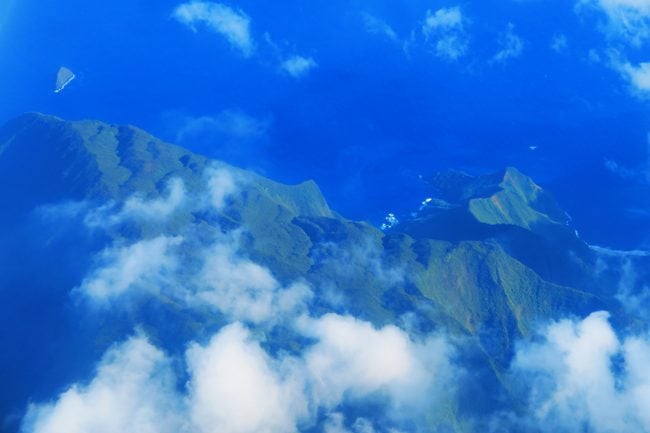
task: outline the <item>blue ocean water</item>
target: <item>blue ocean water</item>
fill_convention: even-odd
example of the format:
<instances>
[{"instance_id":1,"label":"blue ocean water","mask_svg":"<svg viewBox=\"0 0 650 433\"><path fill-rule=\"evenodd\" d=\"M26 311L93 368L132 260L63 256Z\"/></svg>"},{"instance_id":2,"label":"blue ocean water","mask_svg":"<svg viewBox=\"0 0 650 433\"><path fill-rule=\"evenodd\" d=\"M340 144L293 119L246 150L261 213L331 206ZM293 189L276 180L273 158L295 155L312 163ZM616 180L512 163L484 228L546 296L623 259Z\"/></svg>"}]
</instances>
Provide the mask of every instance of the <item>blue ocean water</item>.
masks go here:
<instances>
[{"instance_id":1,"label":"blue ocean water","mask_svg":"<svg viewBox=\"0 0 650 433\"><path fill-rule=\"evenodd\" d=\"M199 139L180 142L200 152L251 168L288 183L314 177L334 207L349 217L378 222L387 211L408 212L424 193L417 176L450 167L480 173L515 165L551 190L570 213L587 241L621 247L647 241L648 217L637 210L647 206L647 183L634 178L618 179L605 169L605 161L617 161L633 170L646 170L636 162L647 160L648 102L629 90L630 85L606 61L609 40L598 29L604 19L593 11L580 13L568 2L481 2L463 4L467 45L465 54L454 60L438 57L432 44L423 39L421 28L427 11L448 6L445 2L356 2L330 1L265 3L245 0L232 5L248 15L255 53L247 58L220 35L200 27L194 32L171 17L177 2L118 1L100 4L69 0L48 4L29 0L5 3L0 41L0 117L3 121L26 111L40 111L71 119L90 118L133 124L173 142L184 141L179 133L189 120L232 112L247 117L258 130L252 133L204 128ZM278 59L295 54L315 59L317 66L298 79L278 71ZM519 54L499 63L492 60L509 29L523 43ZM72 69L78 77L62 94L52 94L53 78L62 64ZM390 37L368 24L370 19L386 24L392 33ZM563 44L555 50L550 46L558 37Z\"/></svg>"}]
</instances>

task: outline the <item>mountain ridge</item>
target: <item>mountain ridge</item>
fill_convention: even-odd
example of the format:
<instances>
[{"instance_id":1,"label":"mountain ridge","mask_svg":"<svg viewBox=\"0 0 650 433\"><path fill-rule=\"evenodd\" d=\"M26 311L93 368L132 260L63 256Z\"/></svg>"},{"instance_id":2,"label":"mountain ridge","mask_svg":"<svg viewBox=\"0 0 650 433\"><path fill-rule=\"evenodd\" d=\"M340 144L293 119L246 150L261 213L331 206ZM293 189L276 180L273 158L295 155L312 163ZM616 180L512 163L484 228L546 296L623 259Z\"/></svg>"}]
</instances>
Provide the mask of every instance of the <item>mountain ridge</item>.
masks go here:
<instances>
[{"instance_id":1,"label":"mountain ridge","mask_svg":"<svg viewBox=\"0 0 650 433\"><path fill-rule=\"evenodd\" d=\"M211 165L224 168L247 177L246 187L221 214L237 226L244 226L249 234L242 245L247 254L271 268L281 279L286 281L322 271L323 267L314 270L315 247L328 243L341 244L368 243L383 259L396 261L390 256L405 254L397 250L386 250L386 245L399 245L386 240L394 236L406 235L414 239L410 247L418 250L416 261L439 270L442 264L433 265L422 255L425 250L444 252L429 242L439 245L445 242L460 246L460 251L472 255L473 245L493 245L507 257L525 265L526 260L513 253L512 238L542 238L546 234L531 225L537 211L531 208L535 200L546 193L531 180L512 167L496 174L475 177L464 174L461 205L474 222L468 226L451 210L451 220L458 226L452 230L470 233L477 227L487 234L457 238L420 233L418 229L435 227L439 222L427 213L440 211L425 207L414 222L406 221L385 234L367 223L349 221L332 212L317 185L311 180L290 187L218 161L213 161L174 145L162 142L139 128L131 126L117 126L91 120L68 122L56 117L34 113L22 116L13 122L14 135L3 143L4 156L0 158L0 173L3 161L11 160L11 145L33 139L28 133L36 131L53 145L43 146L49 149L47 162L52 166L55 179L50 185L60 186L65 190L51 196L55 199L124 200L135 192L149 198L162 196L170 178L180 178L189 191L197 188L202 179L201 172ZM510 212L501 212L493 197L509 204ZM565 226L548 218L553 228L565 232ZM341 279L332 268L326 277L337 281ZM458 320L466 331L473 329L465 319ZM420 286L431 286L432 276L428 280L420 278ZM498 272L492 271L490 280L498 281ZM28 156L17 153L14 158L26 160ZM196 215L188 215L187 221L198 221ZM431 288L419 287L423 293L431 293ZM7 136L6 127L0 130L0 137ZM25 167L27 161L13 163ZM384 310L378 306L371 309L379 312ZM458 285L451 280L443 284ZM36 160L36 164L42 166L43 161ZM352 278L347 289L352 290ZM540 275L533 265L533 273Z\"/></svg>"},{"instance_id":2,"label":"mountain ridge","mask_svg":"<svg viewBox=\"0 0 650 433\"><path fill-rule=\"evenodd\" d=\"M206 170L222 169L243 180L214 215L190 207L177 210L167 224L136 223L105 228L107 238L123 245L138 239L181 236L189 226L199 239L227 230L239 232L238 253L265 267L285 286L303 280L314 290L313 312L320 315L330 311L347 312L379 326L398 323L411 313L418 317L411 331L421 336L440 329L468 342L501 389L485 399L516 398L508 393L508 383L503 374L512 357L515 341L532 337L539 322L618 307L616 298L606 287L620 276L614 275L597 282L591 271L600 258L566 224L563 213L552 197L514 167L492 175L476 176L455 172L428 177L437 198L426 201L416 215L385 231L365 222L348 220L332 210L314 180L288 186L164 142L135 127L112 125L92 120L69 122L53 116L28 113L0 128L0 192L11 205L2 217L9 221L7 230L39 206L70 202L89 202L98 205L127 203L128 199L165 200L172 196L172 183L179 180L190 202L202 192ZM203 328L211 329L224 319L217 314L189 312L168 298L151 296L138 303L141 315L132 314L153 338L189 339ZM100 329L97 339L111 342L116 325ZM165 320L146 313L153 306ZM285 336L267 336L283 345ZM190 245L182 254L191 258L194 253ZM333 292L339 300L331 301Z\"/></svg>"}]
</instances>

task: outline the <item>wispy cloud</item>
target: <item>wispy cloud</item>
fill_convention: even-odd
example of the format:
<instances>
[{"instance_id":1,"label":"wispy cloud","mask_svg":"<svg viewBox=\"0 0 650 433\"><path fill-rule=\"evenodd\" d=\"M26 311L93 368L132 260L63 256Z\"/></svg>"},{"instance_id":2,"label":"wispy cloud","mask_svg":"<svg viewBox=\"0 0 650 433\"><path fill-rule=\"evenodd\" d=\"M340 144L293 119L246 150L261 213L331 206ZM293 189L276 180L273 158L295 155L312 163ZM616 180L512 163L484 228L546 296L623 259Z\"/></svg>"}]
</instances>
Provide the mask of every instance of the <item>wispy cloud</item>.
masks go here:
<instances>
[{"instance_id":1,"label":"wispy cloud","mask_svg":"<svg viewBox=\"0 0 650 433\"><path fill-rule=\"evenodd\" d=\"M633 57L638 57L637 51L645 47L650 40L650 3L646 0L578 0L577 9L580 13L586 9L599 11L605 18L605 22L600 24L599 29L606 35L609 55L609 66L618 71L623 79L628 82L633 93L645 97L650 96L650 64L646 58L641 61L629 62L630 52L635 52Z\"/></svg>"},{"instance_id":2,"label":"wispy cloud","mask_svg":"<svg viewBox=\"0 0 650 433\"><path fill-rule=\"evenodd\" d=\"M568 48L568 42L567 37L563 34L556 34L552 39L550 44L550 48L557 53L561 54L562 53L566 52Z\"/></svg>"},{"instance_id":3,"label":"wispy cloud","mask_svg":"<svg viewBox=\"0 0 650 433\"><path fill-rule=\"evenodd\" d=\"M182 180L178 178L173 178L166 184L166 196L156 197L158 198L147 199L140 194L136 194L128 198L121 206L116 203L112 202L91 210L86 214L84 220L85 224L91 227L108 227L116 225L128 220L132 220L153 222L165 220L183 207L187 198L185 186Z\"/></svg>"},{"instance_id":4,"label":"wispy cloud","mask_svg":"<svg viewBox=\"0 0 650 433\"><path fill-rule=\"evenodd\" d=\"M650 184L650 134L647 135L646 154L644 159L641 159L639 164L633 167L628 167L612 159L606 159L604 163L605 169L614 174L622 178L646 184Z\"/></svg>"},{"instance_id":5,"label":"wispy cloud","mask_svg":"<svg viewBox=\"0 0 650 433\"><path fill-rule=\"evenodd\" d=\"M301 78L308 74L312 70L318 66L314 59L310 57L305 57L297 55L293 55L288 58L281 63L281 69L289 75L295 78Z\"/></svg>"},{"instance_id":6,"label":"wispy cloud","mask_svg":"<svg viewBox=\"0 0 650 433\"><path fill-rule=\"evenodd\" d=\"M642 62L637 64L633 64L627 61L624 61L619 63L615 61L614 66L629 83L639 96L650 97L650 62Z\"/></svg>"},{"instance_id":7,"label":"wispy cloud","mask_svg":"<svg viewBox=\"0 0 650 433\"><path fill-rule=\"evenodd\" d=\"M251 167L263 172L265 168L264 164L268 163L265 153L269 150L271 143L271 133L274 122L272 115L265 113L252 113L237 107L231 107L212 113L197 115L176 111L166 112L163 117L167 130L167 134L172 137L174 142L197 153L206 155L238 166Z\"/></svg>"},{"instance_id":8,"label":"wispy cloud","mask_svg":"<svg viewBox=\"0 0 650 433\"><path fill-rule=\"evenodd\" d=\"M363 13L362 17L365 29L368 33L383 36L391 40L395 41L400 40L396 32L388 23L383 20L372 15L367 13Z\"/></svg>"},{"instance_id":9,"label":"wispy cloud","mask_svg":"<svg viewBox=\"0 0 650 433\"><path fill-rule=\"evenodd\" d=\"M232 47L241 53L246 58L256 57L260 59L264 58L264 53L257 53L256 43L251 31L251 19L244 11L216 2L196 0L180 4L174 10L172 15L176 20L197 32L200 27L206 28L224 37ZM287 56L276 45L271 42L270 36L266 33L267 42L270 42L274 50L279 69L290 76L296 78L301 78L318 66L313 58L294 54Z\"/></svg>"},{"instance_id":10,"label":"wispy cloud","mask_svg":"<svg viewBox=\"0 0 650 433\"><path fill-rule=\"evenodd\" d=\"M607 272L613 275L618 279L617 288L615 296L626 312L632 316L644 320L650 319L650 288L647 284L643 275L647 266L648 258L650 258L650 251L638 249L632 250L619 250L600 246L590 245L590 248L598 255L595 270L597 275Z\"/></svg>"},{"instance_id":11,"label":"wispy cloud","mask_svg":"<svg viewBox=\"0 0 650 433\"><path fill-rule=\"evenodd\" d=\"M192 298L194 303L198 302L212 306L232 319L257 323L274 320L301 310L308 299L312 296L312 292L306 285L297 283L284 287L276 280L268 269L238 255L232 243L220 242L203 253L203 268L198 277Z\"/></svg>"},{"instance_id":12,"label":"wispy cloud","mask_svg":"<svg viewBox=\"0 0 650 433\"><path fill-rule=\"evenodd\" d=\"M206 135L211 137L216 141L221 140L229 141L233 140L242 141L258 140L264 138L271 125L271 119L268 117L255 117L239 109L231 108L222 111L215 115L209 115L193 117L189 116L180 116L179 121L181 125L177 133L176 140L180 143L187 143L197 139L202 140Z\"/></svg>"},{"instance_id":13,"label":"wispy cloud","mask_svg":"<svg viewBox=\"0 0 650 433\"><path fill-rule=\"evenodd\" d=\"M496 53L492 59L492 62L497 63L503 63L511 59L519 57L523 53L524 47L524 42L519 36L514 33L514 24L509 23L505 32L500 34L499 39L500 50Z\"/></svg>"},{"instance_id":14,"label":"wispy cloud","mask_svg":"<svg viewBox=\"0 0 650 433\"><path fill-rule=\"evenodd\" d=\"M204 25L209 29L225 37L232 47L238 50L246 57L250 57L254 51L254 43L250 31L250 19L243 11L234 9L221 3L202 1L192 1L178 6L173 13L173 17L180 22L190 27L193 31L197 31L198 25Z\"/></svg>"},{"instance_id":15,"label":"wispy cloud","mask_svg":"<svg viewBox=\"0 0 650 433\"><path fill-rule=\"evenodd\" d=\"M452 7L448 8L442 8L433 12L429 10L426 15L425 20L422 26L422 32L428 42L432 43L438 56L450 60L456 60L467 53L469 42L469 37L465 29L467 21L463 15L460 7Z\"/></svg>"},{"instance_id":16,"label":"wispy cloud","mask_svg":"<svg viewBox=\"0 0 650 433\"><path fill-rule=\"evenodd\" d=\"M158 199L147 200L137 195L128 199L125 203L120 213L122 219L131 218L143 218L149 220L167 218L183 205L186 195L184 183L181 179L175 178L169 182L167 187L168 191L167 197L157 198Z\"/></svg>"},{"instance_id":17,"label":"wispy cloud","mask_svg":"<svg viewBox=\"0 0 650 433\"><path fill-rule=\"evenodd\" d=\"M118 242L106 248L96 256L94 268L75 291L77 295L98 305L111 306L118 304L128 304L134 298L156 294L162 294L171 299L199 308L210 307L231 319L255 323L267 322L283 316L300 312L313 293L305 284L297 283L284 287L278 282L269 270L241 256L238 252L241 232L236 230L214 236L212 243L199 242L191 232L185 237L160 235L156 237L140 239L128 245ZM227 204L229 198L238 192L243 180L228 169L211 167L206 170L204 178L205 183L198 197L187 198L188 206L183 209L187 212L222 211ZM117 222L133 221L150 224L151 218L142 220L141 208L156 211L159 207L160 215L155 217L156 224L172 215L167 211L174 196L173 188L168 197L143 201L138 197L129 198L122 208L113 205L100 207L101 211L91 211L85 221L92 221L91 227L109 228ZM192 272L188 274L181 251L188 248L194 249ZM171 179L170 184L179 185L178 179Z\"/></svg>"},{"instance_id":18,"label":"wispy cloud","mask_svg":"<svg viewBox=\"0 0 650 433\"><path fill-rule=\"evenodd\" d=\"M601 28L606 32L609 37L637 47L641 45L650 38L650 3L646 0L578 0L578 9L586 7L594 8L601 11L607 17L607 23Z\"/></svg>"},{"instance_id":19,"label":"wispy cloud","mask_svg":"<svg viewBox=\"0 0 650 433\"><path fill-rule=\"evenodd\" d=\"M159 292L169 277L175 270L178 264L175 255L171 253L171 249L182 242L182 238L178 237L161 236L148 240L142 240L130 245L122 246L111 246L102 251L96 260L97 266L95 270L85 278L76 291L93 302L106 303L117 297L127 295L136 286L142 291L153 293Z\"/></svg>"}]
</instances>

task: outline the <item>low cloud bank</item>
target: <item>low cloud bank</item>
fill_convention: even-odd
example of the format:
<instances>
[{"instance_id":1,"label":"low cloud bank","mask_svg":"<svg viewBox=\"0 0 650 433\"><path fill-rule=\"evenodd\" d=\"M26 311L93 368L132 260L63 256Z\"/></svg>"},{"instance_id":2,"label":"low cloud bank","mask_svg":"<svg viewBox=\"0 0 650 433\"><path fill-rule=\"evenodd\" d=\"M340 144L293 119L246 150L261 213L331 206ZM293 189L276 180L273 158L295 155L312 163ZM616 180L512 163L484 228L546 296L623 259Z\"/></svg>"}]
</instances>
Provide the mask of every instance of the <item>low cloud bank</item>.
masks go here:
<instances>
[{"instance_id":1,"label":"low cloud bank","mask_svg":"<svg viewBox=\"0 0 650 433\"><path fill-rule=\"evenodd\" d=\"M62 432L73 433L108 433L125 432L156 433L179 432L183 422L177 409L183 403L175 391L175 381L169 361L165 355L149 343L145 337L137 336L114 347L105 354L99 364L94 378L87 384L74 384L50 403L30 406L22 426L23 432L56 433Z\"/></svg>"},{"instance_id":2,"label":"low cloud bank","mask_svg":"<svg viewBox=\"0 0 650 433\"><path fill-rule=\"evenodd\" d=\"M650 431L650 371L647 367L650 363L650 335L642 334L620 338L609 321L609 314L605 312L596 312L581 320L564 320L551 324L542 332L538 341L520 345L512 365L512 373L516 382L525 390L528 399L526 413L521 417L514 417L519 427L528 431L559 432L591 431L596 433L615 432L626 433Z\"/></svg>"},{"instance_id":3,"label":"low cloud bank","mask_svg":"<svg viewBox=\"0 0 650 433\"><path fill-rule=\"evenodd\" d=\"M198 239L192 227L173 235L165 234L164 223L188 212L220 212L247 180L226 169L210 168L206 172L200 200L188 194L181 180L173 178L160 198L131 197L122 205L112 204L93 210L81 205L77 212L87 212L86 223L90 229L111 229L115 224L134 222L159 224L163 233L128 241L120 238L97 255L94 266L72 294L84 304L118 313L140 304L132 300L146 298L170 300L188 309L211 310L225 318L226 324L205 341L187 341L185 350L174 356L153 345L142 332L112 347L97 364L95 375L87 382L77 382L49 402L31 404L22 425L22 432L155 432L284 433L313 428L329 430L337 428L358 432L376 431L371 422L360 416L345 420L344 408L379 402L390 425L400 426L405 414L423 421L438 401L450 398L459 370L452 365L453 347L440 334L418 340L397 326L376 327L370 323L351 316L332 313L314 317L308 307L313 295L308 283L298 281L283 286L268 269L241 255L239 244L243 229L227 230L217 227L209 240ZM270 342L267 336L279 326L288 342Z\"/></svg>"},{"instance_id":4,"label":"low cloud bank","mask_svg":"<svg viewBox=\"0 0 650 433\"><path fill-rule=\"evenodd\" d=\"M320 318L304 318L303 329L314 341L299 355L272 355L263 348L261 342L246 325L236 322L224 327L205 344L191 343L182 361L189 380L182 386L177 386L178 376L171 367L173 360L151 344L144 336L136 336L110 350L99 363L95 376L88 384L74 384L51 402L31 405L22 427L23 432L152 432L287 433L318 425L323 413L330 413L324 422L325 430L332 429L332 417L343 423L336 409L346 402L362 403L365 398L380 396L387 400L393 423L399 424L401 413L408 413L411 418L425 413L438 394L445 392L453 380L448 362L449 348L443 338L434 338L415 343L404 331L392 326L377 329L368 323L350 317L331 314ZM372 431L370 421L357 419L352 428L356 431Z\"/></svg>"},{"instance_id":5,"label":"low cloud bank","mask_svg":"<svg viewBox=\"0 0 650 433\"><path fill-rule=\"evenodd\" d=\"M193 308L212 308L232 320L239 320L251 323L274 322L304 310L313 293L306 284L298 281L284 288L268 269L244 257L239 251L240 230L222 231L218 227L211 231L211 241L207 242L190 227L181 235L159 235L155 237L139 239L129 244L120 240L101 251L95 259L95 266L74 291L75 296L96 306L128 308L132 299L147 296L162 296ZM139 197L129 198L122 207L114 205L102 206L99 211L91 211L86 219L90 227L111 227L118 222L135 221L147 224L152 222L159 223L172 216L176 212L220 212L231 196L239 191L241 183L246 181L227 169L208 168L204 180L204 186L199 197L190 197L174 191L184 191L182 180L171 179L167 197L145 200Z\"/></svg>"},{"instance_id":6,"label":"low cloud bank","mask_svg":"<svg viewBox=\"0 0 650 433\"><path fill-rule=\"evenodd\" d=\"M192 337L172 355L153 345L141 331L126 341L116 343L101 359L91 380L73 384L50 401L30 405L21 427L24 433L99 432L283 433L310 430L332 432L430 431L443 423L455 423L454 399L471 371L458 361L456 345L439 332L420 338L393 324L380 327L350 315L328 313L315 315L309 308L314 294L306 282L279 283L270 270L244 256L239 245L244 228L229 230L217 226L208 239L197 239L195 227L173 235L161 233L128 241L118 240L98 254L94 265L73 295L109 312L129 310L139 296L167 300L190 310L210 312L224 318L225 325L203 339ZM473 421L480 426L487 419L486 431L515 430L549 432L593 431L597 433L650 431L650 335L639 333L623 337L610 325L608 312L596 312L582 320L568 319L546 325L532 341L519 343L507 375L525 403L523 410L491 413ZM115 204L88 211L88 206L64 206L60 214L86 212L93 217L85 220L90 228L111 228L114 224L134 221L163 223L187 212L222 212L247 180L227 169L211 168L206 171L200 200L187 193L181 180L172 179L161 197L148 200L135 195L120 206ZM346 263L368 260L380 280L389 285L404 278L403 270L382 268L376 252L362 244L328 264L346 272ZM336 245L325 244L320 247L336 252ZM473 414L468 413L462 423L471 423ZM370 415L361 408L375 406ZM600 251L618 256L620 252Z\"/></svg>"}]
</instances>

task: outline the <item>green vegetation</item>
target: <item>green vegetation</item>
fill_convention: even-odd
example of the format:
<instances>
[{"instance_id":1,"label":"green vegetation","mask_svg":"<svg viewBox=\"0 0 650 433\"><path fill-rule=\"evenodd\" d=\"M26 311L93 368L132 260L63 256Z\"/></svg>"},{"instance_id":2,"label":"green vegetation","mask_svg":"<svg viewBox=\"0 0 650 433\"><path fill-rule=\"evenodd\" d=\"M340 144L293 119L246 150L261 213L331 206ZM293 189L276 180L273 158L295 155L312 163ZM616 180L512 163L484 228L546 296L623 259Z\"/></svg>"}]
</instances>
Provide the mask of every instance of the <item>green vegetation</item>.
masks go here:
<instances>
[{"instance_id":1,"label":"green vegetation","mask_svg":"<svg viewBox=\"0 0 650 433\"><path fill-rule=\"evenodd\" d=\"M98 203L121 202L134 194L150 199L164 196L170 178L182 178L190 200L200 200L205 188L205 171L207 167L228 168L237 180L239 187L217 216L183 209L164 223L117 227L108 231L115 238L180 234L189 224L207 240L219 229L242 229L241 252L270 269L283 284L303 279L310 283L317 295L313 308L315 312L333 309L350 312L379 324L394 323L405 313L416 313L426 325L413 332L443 329L476 345L498 381L507 389L502 373L510 359L516 339L530 337L538 321L612 305L612 301L591 275L596 258L565 224L566 215L544 190L513 167L497 174L475 177L459 172L442 172L427 179L439 197L419 215L385 233L366 223L347 220L333 212L313 180L291 187L201 156L180 147L163 142L134 127L110 125L95 121L67 122L55 117L30 113L10 123L0 131L0 180L14 184L13 197L22 208L65 200L88 200ZM223 319L207 311L189 312L172 300L160 298L157 306L170 317L186 317L181 333L190 334L215 326ZM462 432L454 404L450 403L445 416ZM41 173L37 182L28 173Z\"/></svg>"}]
</instances>

